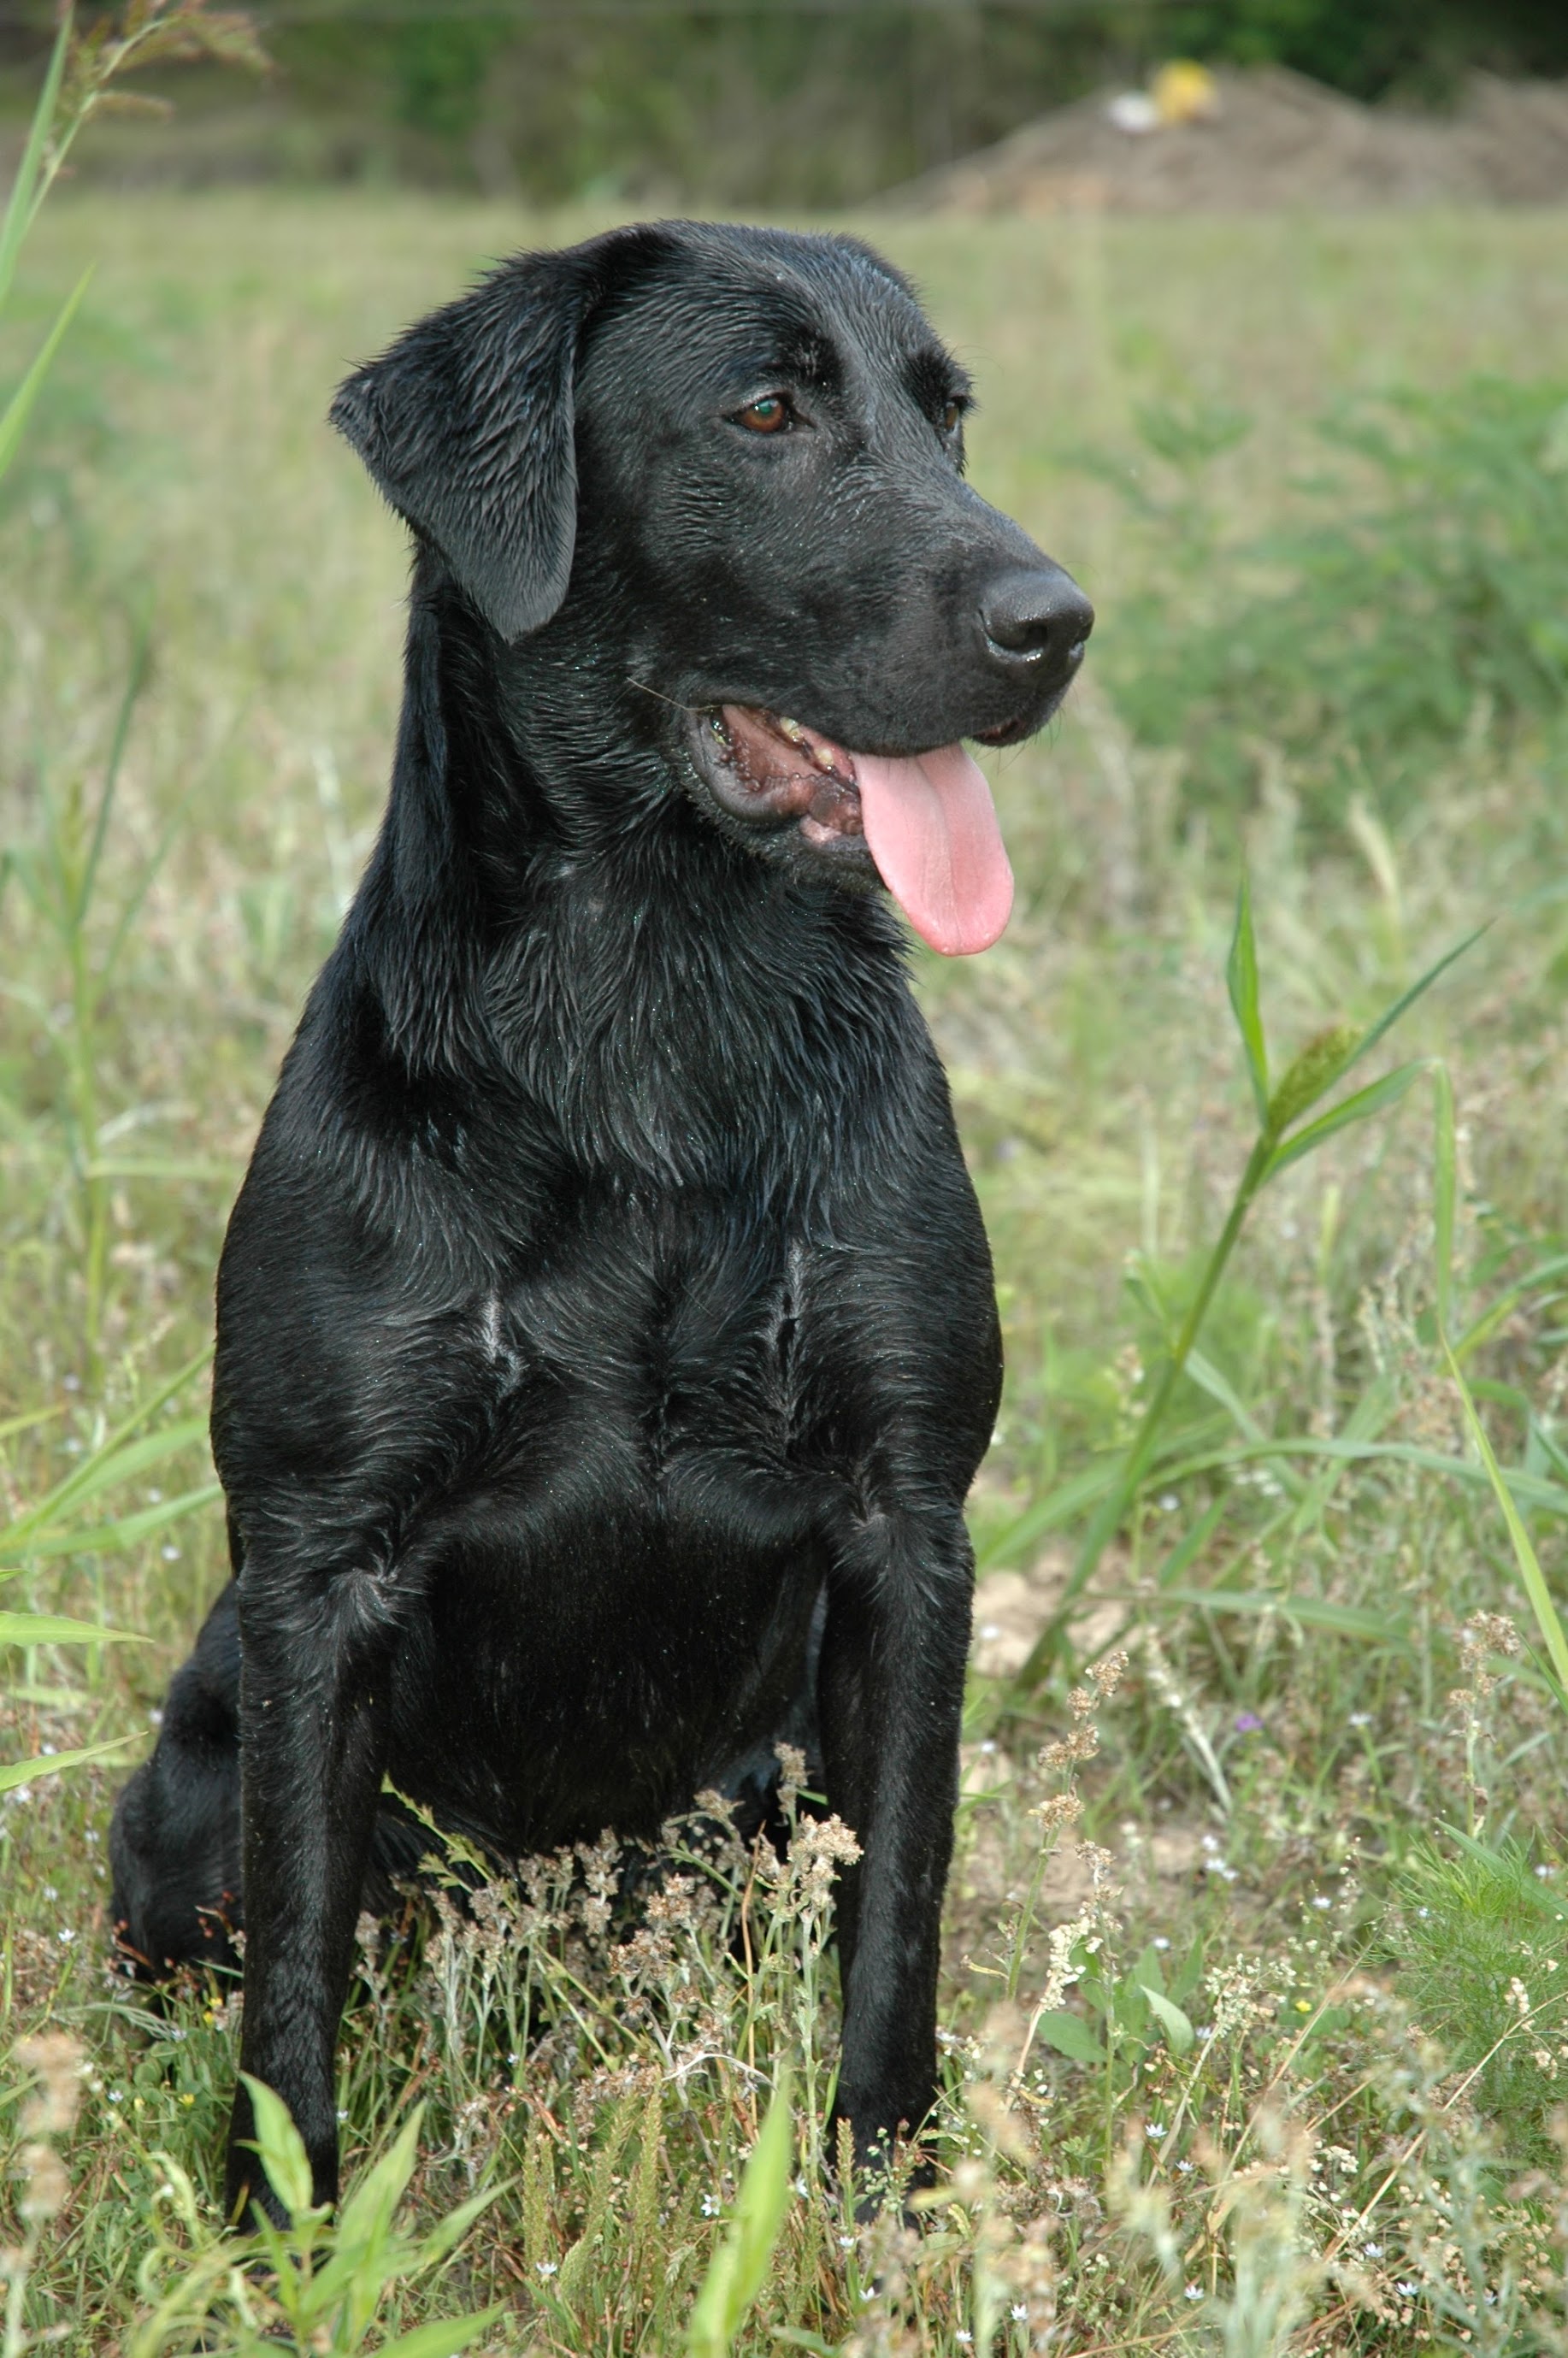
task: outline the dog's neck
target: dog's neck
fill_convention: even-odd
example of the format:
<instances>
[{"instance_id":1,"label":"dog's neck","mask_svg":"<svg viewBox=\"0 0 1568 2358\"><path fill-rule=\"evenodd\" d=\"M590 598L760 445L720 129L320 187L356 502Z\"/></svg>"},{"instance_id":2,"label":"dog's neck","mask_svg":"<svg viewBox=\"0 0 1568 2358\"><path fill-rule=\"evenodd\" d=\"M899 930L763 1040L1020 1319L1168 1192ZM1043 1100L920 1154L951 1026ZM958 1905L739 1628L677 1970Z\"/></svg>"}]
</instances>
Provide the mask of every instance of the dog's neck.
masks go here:
<instances>
[{"instance_id":1,"label":"dog's neck","mask_svg":"<svg viewBox=\"0 0 1568 2358\"><path fill-rule=\"evenodd\" d=\"M386 819L343 943L380 1003L388 1043L413 1079L522 1090L579 1156L673 1176L712 1179L777 1153L780 1140L871 1118L908 1088L907 1052L924 1033L908 995L895 925L883 907L829 886L806 891L719 833L681 790L624 671L599 676L568 630L545 650L508 649L450 588L416 571L406 655L405 698Z\"/></svg>"}]
</instances>

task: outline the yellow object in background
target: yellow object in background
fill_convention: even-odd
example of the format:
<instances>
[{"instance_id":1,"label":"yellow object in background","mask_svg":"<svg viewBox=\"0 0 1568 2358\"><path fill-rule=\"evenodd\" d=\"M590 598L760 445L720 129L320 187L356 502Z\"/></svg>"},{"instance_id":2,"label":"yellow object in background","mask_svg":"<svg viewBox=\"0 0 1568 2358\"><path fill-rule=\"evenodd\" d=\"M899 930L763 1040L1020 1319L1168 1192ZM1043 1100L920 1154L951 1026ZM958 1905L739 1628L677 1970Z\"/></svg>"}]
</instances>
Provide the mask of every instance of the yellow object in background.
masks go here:
<instances>
[{"instance_id":1,"label":"yellow object in background","mask_svg":"<svg viewBox=\"0 0 1568 2358\"><path fill-rule=\"evenodd\" d=\"M1162 124L1175 124L1215 119L1220 112L1219 91L1214 76L1205 66L1190 60L1171 60L1159 69L1150 84L1150 92Z\"/></svg>"}]
</instances>

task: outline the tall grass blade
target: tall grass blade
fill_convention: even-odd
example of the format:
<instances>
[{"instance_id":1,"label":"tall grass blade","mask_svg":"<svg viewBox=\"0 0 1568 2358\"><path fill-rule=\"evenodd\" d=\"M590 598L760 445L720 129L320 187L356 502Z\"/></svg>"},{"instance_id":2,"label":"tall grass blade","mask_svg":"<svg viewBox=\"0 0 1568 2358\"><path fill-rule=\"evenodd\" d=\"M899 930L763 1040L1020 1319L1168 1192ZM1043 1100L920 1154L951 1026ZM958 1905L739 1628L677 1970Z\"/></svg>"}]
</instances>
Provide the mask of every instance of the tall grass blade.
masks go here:
<instances>
[{"instance_id":1,"label":"tall grass blade","mask_svg":"<svg viewBox=\"0 0 1568 2358\"><path fill-rule=\"evenodd\" d=\"M1076 1520L1082 1512L1105 1496L1117 1476L1117 1464L1112 1460L1094 1466L1057 1485L977 1548L977 1566L981 1572L1011 1561L1021 1552L1049 1533Z\"/></svg>"},{"instance_id":2,"label":"tall grass blade","mask_svg":"<svg viewBox=\"0 0 1568 2358\"><path fill-rule=\"evenodd\" d=\"M1234 931L1227 966L1227 984L1243 1046L1260 1126L1267 1125L1271 1097L1266 1044L1261 1022L1259 978L1249 875L1244 868L1238 891Z\"/></svg>"},{"instance_id":3,"label":"tall grass blade","mask_svg":"<svg viewBox=\"0 0 1568 2358\"><path fill-rule=\"evenodd\" d=\"M118 707L91 839L76 892L74 916L78 926L86 917L92 903L98 871L135 708L146 686L149 666L149 635L145 628L138 633L126 681Z\"/></svg>"},{"instance_id":4,"label":"tall grass blade","mask_svg":"<svg viewBox=\"0 0 1568 2358\"><path fill-rule=\"evenodd\" d=\"M0 1533L0 1563L25 1563L32 1556L55 1556L106 1547L125 1547L209 1503L213 1483L205 1483L175 1498L115 1517L111 1523L70 1523L63 1507L79 1507L88 1498L188 1450L205 1434L205 1417L183 1418L162 1433L154 1433L89 1464L90 1478L49 1512L49 1499L42 1499Z\"/></svg>"},{"instance_id":5,"label":"tall grass blade","mask_svg":"<svg viewBox=\"0 0 1568 2358\"><path fill-rule=\"evenodd\" d=\"M441 2216L420 2242L418 2248L421 2268L432 2267L451 2252L466 2234L470 2226L507 2190L505 2181L470 2198Z\"/></svg>"},{"instance_id":6,"label":"tall grass blade","mask_svg":"<svg viewBox=\"0 0 1568 2358\"><path fill-rule=\"evenodd\" d=\"M32 1538L18 1547L10 1544L8 1535L0 1538L0 1566L32 1561L46 1561L71 1555L114 1553L138 1544L212 1503L222 1495L221 1485L214 1480L167 1501L161 1501L105 1523L72 1528Z\"/></svg>"},{"instance_id":7,"label":"tall grass blade","mask_svg":"<svg viewBox=\"0 0 1568 2358\"><path fill-rule=\"evenodd\" d=\"M433 2320L379 2346L378 2358L455 2358L481 2333L506 2315L504 2306L498 2303L486 2310L451 2320Z\"/></svg>"},{"instance_id":8,"label":"tall grass blade","mask_svg":"<svg viewBox=\"0 0 1568 2358\"><path fill-rule=\"evenodd\" d=\"M1435 1308L1439 1331L1446 1339L1452 1321L1453 1264L1457 1195L1457 1159L1452 1081L1446 1067L1439 1062L1433 1066L1435 1130L1433 1194Z\"/></svg>"},{"instance_id":9,"label":"tall grass blade","mask_svg":"<svg viewBox=\"0 0 1568 2358\"><path fill-rule=\"evenodd\" d=\"M1292 1593L1162 1585L1152 1594L1128 1597L1148 1609L1169 1603L1217 1612L1235 1612L1260 1616L1273 1613L1306 1625L1326 1628L1340 1634L1401 1646L1406 1640L1405 1624L1388 1614L1339 1605L1330 1600Z\"/></svg>"},{"instance_id":10,"label":"tall grass blade","mask_svg":"<svg viewBox=\"0 0 1568 2358\"><path fill-rule=\"evenodd\" d=\"M237 1174L237 1163L173 1156L99 1156L84 1162L81 1167L83 1179L123 1179L234 1185Z\"/></svg>"},{"instance_id":11,"label":"tall grass blade","mask_svg":"<svg viewBox=\"0 0 1568 2358\"><path fill-rule=\"evenodd\" d=\"M1481 939L1490 927L1490 921L1473 930L1432 965L1369 1029L1341 1070L1346 1073L1389 1033L1411 1007L1431 988L1443 974Z\"/></svg>"},{"instance_id":12,"label":"tall grass blade","mask_svg":"<svg viewBox=\"0 0 1568 2358\"><path fill-rule=\"evenodd\" d=\"M1474 1487L1487 1487L1485 1469L1466 1458L1410 1444L1295 1435L1193 1457L1168 1467L1162 1477L1175 1485L1196 1476L1277 1455L1319 1457L1346 1464L1387 1461L1412 1466ZM1503 1470L1503 1477L1516 1501L1530 1510L1568 1517L1568 1487L1512 1466Z\"/></svg>"},{"instance_id":13,"label":"tall grass blade","mask_svg":"<svg viewBox=\"0 0 1568 2358\"><path fill-rule=\"evenodd\" d=\"M1560 1685L1568 1691L1568 1638L1510 1486L1510 1479L1500 1467L1476 1408L1472 1392L1445 1335L1441 1340L1444 1360L1458 1393L1465 1426L1503 1516L1524 1586Z\"/></svg>"},{"instance_id":14,"label":"tall grass blade","mask_svg":"<svg viewBox=\"0 0 1568 2358\"><path fill-rule=\"evenodd\" d=\"M1457 1195L1457 1160L1452 1082L1445 1067L1434 1069L1434 1255L1440 1347L1458 1395L1465 1428L1503 1517L1520 1576L1560 1687L1568 1690L1568 1638L1516 1498L1521 1477L1518 1469L1502 1469L1479 1416L1474 1396L1448 1337L1446 1321L1452 1304L1454 1246ZM1558 1493L1567 1509L1568 1494Z\"/></svg>"},{"instance_id":15,"label":"tall grass blade","mask_svg":"<svg viewBox=\"0 0 1568 2358\"><path fill-rule=\"evenodd\" d=\"M1185 1533L1162 1563L1156 1577L1161 1587L1179 1581L1189 1567L1200 1555L1220 1523L1230 1502L1223 1494L1212 1500L1203 1515Z\"/></svg>"},{"instance_id":16,"label":"tall grass blade","mask_svg":"<svg viewBox=\"0 0 1568 2358\"><path fill-rule=\"evenodd\" d=\"M24 1412L0 1421L0 1442L16 1433L31 1429L56 1417L61 1412L56 1406L48 1407Z\"/></svg>"},{"instance_id":17,"label":"tall grass blade","mask_svg":"<svg viewBox=\"0 0 1568 2358\"><path fill-rule=\"evenodd\" d=\"M1227 1411L1247 1442L1261 1444L1268 1438L1223 1373L1195 1347L1186 1355L1186 1372L1189 1378ZM1282 1460L1277 1471L1280 1479L1293 1495L1298 1495L1303 1486L1301 1479Z\"/></svg>"},{"instance_id":18,"label":"tall grass blade","mask_svg":"<svg viewBox=\"0 0 1568 2358\"><path fill-rule=\"evenodd\" d=\"M38 1527L58 1520L65 1507L75 1503L184 1445L206 1431L206 1416L189 1417L137 1443L131 1440L209 1362L211 1347L206 1346L130 1413L78 1467L15 1520L0 1536L0 1544L12 1545Z\"/></svg>"},{"instance_id":19,"label":"tall grass blade","mask_svg":"<svg viewBox=\"0 0 1568 2358\"><path fill-rule=\"evenodd\" d=\"M0 1646L27 1647L40 1645L79 1645L110 1643L144 1643L149 1641L142 1635L63 1617L17 1611L0 1611Z\"/></svg>"},{"instance_id":20,"label":"tall grass blade","mask_svg":"<svg viewBox=\"0 0 1568 2358\"><path fill-rule=\"evenodd\" d=\"M49 1776L122 1750L135 1739L131 1734L93 1745L0 1765L0 1794Z\"/></svg>"},{"instance_id":21,"label":"tall grass blade","mask_svg":"<svg viewBox=\"0 0 1568 2358\"><path fill-rule=\"evenodd\" d=\"M13 282L22 243L36 210L36 196L45 149L54 118L73 28L73 11L68 6L64 12L0 228L0 310L4 308Z\"/></svg>"},{"instance_id":22,"label":"tall grass blade","mask_svg":"<svg viewBox=\"0 0 1568 2358\"><path fill-rule=\"evenodd\" d=\"M90 265L61 308L49 332L0 416L0 478L4 477L13 460L38 395L90 283L93 272Z\"/></svg>"},{"instance_id":23,"label":"tall grass blade","mask_svg":"<svg viewBox=\"0 0 1568 2358\"><path fill-rule=\"evenodd\" d=\"M1487 1341L1527 1295L1545 1290L1568 1272L1568 1254L1552 1254L1522 1275L1500 1293L1453 1339L1455 1354L1462 1363L1476 1349Z\"/></svg>"},{"instance_id":24,"label":"tall grass blade","mask_svg":"<svg viewBox=\"0 0 1568 2358\"><path fill-rule=\"evenodd\" d=\"M1393 1415L1398 1405L1398 1395L1392 1380L1385 1375L1376 1378L1344 1421L1338 1438L1348 1444L1375 1441ZM1338 1465L1331 1463L1311 1479L1292 1523L1292 1531L1301 1537L1319 1524L1343 1476L1345 1461Z\"/></svg>"},{"instance_id":25,"label":"tall grass blade","mask_svg":"<svg viewBox=\"0 0 1568 2358\"><path fill-rule=\"evenodd\" d=\"M789 2074L782 2071L765 2120L741 2177L735 2215L710 2262L694 2305L687 2336L689 2358L727 2358L736 2335L763 2284L783 2223L788 2199L794 2139Z\"/></svg>"}]
</instances>

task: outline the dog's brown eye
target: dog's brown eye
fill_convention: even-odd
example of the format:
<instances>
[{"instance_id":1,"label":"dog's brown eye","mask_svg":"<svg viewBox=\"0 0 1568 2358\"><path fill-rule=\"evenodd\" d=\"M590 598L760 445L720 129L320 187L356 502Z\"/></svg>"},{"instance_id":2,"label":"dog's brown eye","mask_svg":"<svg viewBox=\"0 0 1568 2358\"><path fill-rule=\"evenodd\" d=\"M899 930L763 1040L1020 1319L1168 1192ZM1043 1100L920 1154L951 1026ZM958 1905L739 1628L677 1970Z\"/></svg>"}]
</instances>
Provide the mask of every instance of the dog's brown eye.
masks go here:
<instances>
[{"instance_id":1,"label":"dog's brown eye","mask_svg":"<svg viewBox=\"0 0 1568 2358\"><path fill-rule=\"evenodd\" d=\"M750 431L766 435L778 433L788 424L789 408L782 396L773 395L764 397L748 406L738 414L738 421Z\"/></svg>"},{"instance_id":2,"label":"dog's brown eye","mask_svg":"<svg viewBox=\"0 0 1568 2358\"><path fill-rule=\"evenodd\" d=\"M955 400L948 403L942 413L941 430L945 436L951 436L957 432L961 423L964 412L962 404Z\"/></svg>"}]
</instances>

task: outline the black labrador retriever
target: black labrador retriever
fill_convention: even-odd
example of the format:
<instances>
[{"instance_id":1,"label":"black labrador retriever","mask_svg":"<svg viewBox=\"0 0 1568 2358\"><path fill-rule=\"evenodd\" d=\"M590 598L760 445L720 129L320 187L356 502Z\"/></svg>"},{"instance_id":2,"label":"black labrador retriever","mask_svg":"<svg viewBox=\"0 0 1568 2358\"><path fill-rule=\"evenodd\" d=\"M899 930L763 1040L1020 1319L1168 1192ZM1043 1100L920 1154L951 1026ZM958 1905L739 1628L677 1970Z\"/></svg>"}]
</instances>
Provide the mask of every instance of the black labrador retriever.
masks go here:
<instances>
[{"instance_id":1,"label":"black labrador retriever","mask_svg":"<svg viewBox=\"0 0 1568 2358\"><path fill-rule=\"evenodd\" d=\"M811 1730L829 1801L861 1841L837 1915L846 2008L837 2104L861 2154L922 2122L933 2098L939 1918L950 1848L972 1576L962 1505L992 1430L1001 1368L989 1256L934 1047L910 994L885 884L924 939L948 954L985 947L1006 924L1012 885L985 780L957 741L1009 745L1042 727L1079 665L1092 611L1072 581L963 481L968 384L897 272L854 239L672 222L510 261L346 381L332 416L415 536L404 704L384 827L339 943L311 996L232 1216L220 1272L212 1429L236 1574L172 1688L155 1754L124 1792L114 1824L115 1915L146 1971L228 1951L224 1924L245 1927L243 2064L287 2101L326 2201L335 2192L334 2050L357 1917L424 1844L383 1793L384 1779L501 1858L620 1831L646 1838L706 1785L742 1794L778 1736ZM229 2201L271 2207L242 2089L231 2129Z\"/></svg>"}]
</instances>

